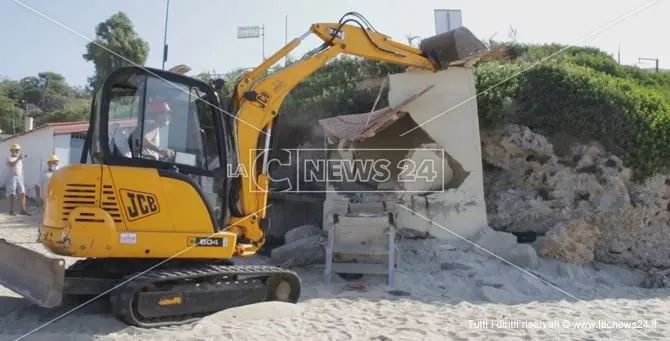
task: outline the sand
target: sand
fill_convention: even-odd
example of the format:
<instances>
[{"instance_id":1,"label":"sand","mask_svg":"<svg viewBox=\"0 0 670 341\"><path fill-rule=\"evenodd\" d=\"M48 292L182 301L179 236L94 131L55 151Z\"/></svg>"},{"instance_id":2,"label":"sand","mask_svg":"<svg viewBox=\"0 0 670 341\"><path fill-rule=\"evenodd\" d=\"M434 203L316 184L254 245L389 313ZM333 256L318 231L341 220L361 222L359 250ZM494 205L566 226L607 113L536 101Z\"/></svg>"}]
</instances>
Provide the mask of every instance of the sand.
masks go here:
<instances>
[{"instance_id":1,"label":"sand","mask_svg":"<svg viewBox=\"0 0 670 341\"><path fill-rule=\"evenodd\" d=\"M503 262L468 251L465 244L431 241L404 241L402 245L396 288L407 295L393 295L388 292L383 277L367 276L353 282L347 282L336 277L331 285L324 285L321 266L298 270L304 282L304 296L298 305L273 302L231 309L211 315L192 325L155 329L142 329L127 326L106 313L107 306L103 299L51 322L75 305L48 311L31 305L6 288L0 287L0 340L16 340L37 328L43 327L20 340L68 341L89 340L154 340L181 341L202 340L269 341L294 340L565 340L667 340L670 306L669 289L643 289L638 287L642 273L614 266L600 264L585 266L543 260L534 272L545 281L539 279ZM0 237L19 242L28 247L41 249L35 242L37 217L11 217L0 213ZM639 328L622 325L628 321L639 321ZM600 326L574 324L602 321Z\"/></svg>"}]
</instances>

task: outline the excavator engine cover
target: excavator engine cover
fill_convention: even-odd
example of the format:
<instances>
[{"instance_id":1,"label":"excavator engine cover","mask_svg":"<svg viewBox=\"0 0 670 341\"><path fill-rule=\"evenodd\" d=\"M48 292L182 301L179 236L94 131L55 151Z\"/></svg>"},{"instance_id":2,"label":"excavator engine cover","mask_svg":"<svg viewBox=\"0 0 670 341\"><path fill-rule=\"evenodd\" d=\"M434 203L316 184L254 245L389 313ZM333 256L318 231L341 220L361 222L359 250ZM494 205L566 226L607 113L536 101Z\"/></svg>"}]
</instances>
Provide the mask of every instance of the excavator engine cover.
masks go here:
<instances>
[{"instance_id":1,"label":"excavator engine cover","mask_svg":"<svg viewBox=\"0 0 670 341\"><path fill-rule=\"evenodd\" d=\"M471 31L464 27L460 27L453 30L436 35L422 40L419 47L426 57L438 64L440 69L446 69L450 63L466 59L481 52L483 52L487 49L484 43L474 35Z\"/></svg>"},{"instance_id":2,"label":"excavator engine cover","mask_svg":"<svg viewBox=\"0 0 670 341\"><path fill-rule=\"evenodd\" d=\"M51 258L33 250L11 243L4 239L0 239L0 284L3 285L21 295L25 298L41 307L52 308L60 305L63 298L65 263L63 259Z\"/></svg>"}]
</instances>

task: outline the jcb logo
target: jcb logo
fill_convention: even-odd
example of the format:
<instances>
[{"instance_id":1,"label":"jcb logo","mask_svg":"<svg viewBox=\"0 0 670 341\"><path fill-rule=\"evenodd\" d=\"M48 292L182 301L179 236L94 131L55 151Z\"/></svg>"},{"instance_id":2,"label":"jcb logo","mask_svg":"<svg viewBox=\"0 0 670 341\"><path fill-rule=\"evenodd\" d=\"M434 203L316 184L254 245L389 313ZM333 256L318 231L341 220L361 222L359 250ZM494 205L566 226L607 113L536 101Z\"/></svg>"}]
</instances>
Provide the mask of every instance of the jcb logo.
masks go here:
<instances>
[{"instance_id":1,"label":"jcb logo","mask_svg":"<svg viewBox=\"0 0 670 341\"><path fill-rule=\"evenodd\" d=\"M266 109L269 103L271 98L271 94L266 91L262 90L261 92L257 94L256 101L252 103L257 105L260 109Z\"/></svg>"},{"instance_id":2,"label":"jcb logo","mask_svg":"<svg viewBox=\"0 0 670 341\"><path fill-rule=\"evenodd\" d=\"M153 194L149 193L125 190L121 189L120 192L124 202L125 208L129 221L131 221L147 217L159 212L159 207L157 197Z\"/></svg>"}]
</instances>

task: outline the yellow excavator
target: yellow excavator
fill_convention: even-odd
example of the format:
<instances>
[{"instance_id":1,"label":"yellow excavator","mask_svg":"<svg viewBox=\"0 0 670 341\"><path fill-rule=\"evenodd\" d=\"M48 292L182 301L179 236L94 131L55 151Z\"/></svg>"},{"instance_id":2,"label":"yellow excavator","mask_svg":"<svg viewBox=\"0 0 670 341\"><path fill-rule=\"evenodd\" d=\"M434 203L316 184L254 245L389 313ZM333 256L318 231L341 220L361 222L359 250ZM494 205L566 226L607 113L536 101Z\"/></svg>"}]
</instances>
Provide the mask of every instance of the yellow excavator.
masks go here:
<instances>
[{"instance_id":1,"label":"yellow excavator","mask_svg":"<svg viewBox=\"0 0 670 341\"><path fill-rule=\"evenodd\" d=\"M232 307L270 300L298 303L301 293L301 280L295 272L280 267L233 264L232 258L253 256L265 242L261 221L266 217L268 197L268 154L271 149L271 134L284 99L295 86L340 53L437 72L486 48L467 28L461 28L423 40L419 48L400 43L377 31L359 14L350 11L336 23L316 23L302 36L293 40L257 67L241 76L227 105L220 99L223 82L218 80L209 84L179 73L138 66L125 66L114 71L97 91L92 103L89 128L80 163L61 168L53 174L48 184L38 242L55 255L80 258L67 268L65 261L4 240L0 240L0 283L41 307L54 308L63 305L64 296L108 297L114 315L128 324L145 328L190 323L212 313ZM268 73L269 68L293 50L312 33L323 40L323 44L298 61L275 72Z\"/></svg>"}]
</instances>

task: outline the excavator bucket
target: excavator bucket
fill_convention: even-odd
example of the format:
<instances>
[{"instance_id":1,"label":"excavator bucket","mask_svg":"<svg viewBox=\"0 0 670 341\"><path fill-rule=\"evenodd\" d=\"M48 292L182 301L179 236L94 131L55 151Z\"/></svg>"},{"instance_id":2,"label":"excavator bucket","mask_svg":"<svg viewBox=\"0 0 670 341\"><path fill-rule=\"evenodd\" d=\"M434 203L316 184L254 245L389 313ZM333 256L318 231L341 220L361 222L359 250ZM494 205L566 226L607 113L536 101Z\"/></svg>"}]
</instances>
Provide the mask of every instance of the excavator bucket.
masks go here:
<instances>
[{"instance_id":1,"label":"excavator bucket","mask_svg":"<svg viewBox=\"0 0 670 341\"><path fill-rule=\"evenodd\" d=\"M468 29L464 27L460 27L453 30L429 37L422 40L419 47L423 54L436 64L441 69L446 69L452 63L458 61L462 61L470 57L477 55L486 51L487 49L486 45L479 39Z\"/></svg>"},{"instance_id":2,"label":"excavator bucket","mask_svg":"<svg viewBox=\"0 0 670 341\"><path fill-rule=\"evenodd\" d=\"M38 252L11 243L4 239L0 239L0 284L14 291L38 306L46 308L52 308L61 304L63 296L65 262L61 259L50 258Z\"/></svg>"}]
</instances>

